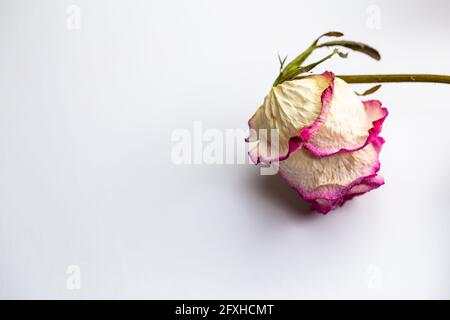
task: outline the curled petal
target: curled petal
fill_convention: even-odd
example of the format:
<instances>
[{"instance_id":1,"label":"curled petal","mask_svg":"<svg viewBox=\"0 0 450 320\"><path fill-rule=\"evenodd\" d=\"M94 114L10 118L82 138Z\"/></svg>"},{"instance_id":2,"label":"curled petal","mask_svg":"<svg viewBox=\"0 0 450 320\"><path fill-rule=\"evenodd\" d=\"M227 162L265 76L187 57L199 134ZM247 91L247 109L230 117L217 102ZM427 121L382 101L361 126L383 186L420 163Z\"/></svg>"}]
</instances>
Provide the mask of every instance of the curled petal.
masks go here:
<instances>
[{"instance_id":1,"label":"curled petal","mask_svg":"<svg viewBox=\"0 0 450 320\"><path fill-rule=\"evenodd\" d=\"M317 157L304 149L299 150L288 159L284 161L280 162L280 174L301 197L312 204L312 209L316 210L322 213L326 213L342 204L355 196L360 195L378 187L384 183L384 179L376 174L380 168L380 164L378 155L384 142L382 138L378 137L362 149L349 153L338 154L328 157Z\"/></svg>"},{"instance_id":2,"label":"curled petal","mask_svg":"<svg viewBox=\"0 0 450 320\"><path fill-rule=\"evenodd\" d=\"M266 96L263 104L249 121L251 133L247 141L257 141L256 146L249 152L254 163L264 162L269 163L275 160L285 160L294 152L301 148L303 140L310 137L324 125L331 102L333 87L334 75L330 72L326 72L320 75L312 75L302 79L287 81L271 89L270 93ZM271 133L273 129L277 130L277 141Z\"/></svg>"},{"instance_id":3,"label":"curled petal","mask_svg":"<svg viewBox=\"0 0 450 320\"><path fill-rule=\"evenodd\" d=\"M388 114L387 108L381 108L381 103L377 100L373 100L361 102L358 97L347 83L336 77L331 105L324 125L312 135L304 139L304 147L315 155L321 157L357 151L363 148L376 139L381 131L383 123Z\"/></svg>"}]
</instances>

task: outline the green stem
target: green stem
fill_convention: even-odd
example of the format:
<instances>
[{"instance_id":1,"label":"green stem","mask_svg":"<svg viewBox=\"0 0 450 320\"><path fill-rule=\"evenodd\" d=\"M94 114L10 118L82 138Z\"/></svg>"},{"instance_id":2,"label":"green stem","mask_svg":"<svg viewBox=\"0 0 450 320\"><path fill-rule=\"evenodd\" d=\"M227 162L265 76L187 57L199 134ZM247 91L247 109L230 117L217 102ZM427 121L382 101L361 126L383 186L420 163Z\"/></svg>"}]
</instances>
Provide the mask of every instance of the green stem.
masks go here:
<instances>
[{"instance_id":1,"label":"green stem","mask_svg":"<svg viewBox=\"0 0 450 320\"><path fill-rule=\"evenodd\" d=\"M398 82L422 82L443 83L450 84L450 75L420 74L377 74L373 75L337 75L337 77L349 83L375 83Z\"/></svg>"}]
</instances>

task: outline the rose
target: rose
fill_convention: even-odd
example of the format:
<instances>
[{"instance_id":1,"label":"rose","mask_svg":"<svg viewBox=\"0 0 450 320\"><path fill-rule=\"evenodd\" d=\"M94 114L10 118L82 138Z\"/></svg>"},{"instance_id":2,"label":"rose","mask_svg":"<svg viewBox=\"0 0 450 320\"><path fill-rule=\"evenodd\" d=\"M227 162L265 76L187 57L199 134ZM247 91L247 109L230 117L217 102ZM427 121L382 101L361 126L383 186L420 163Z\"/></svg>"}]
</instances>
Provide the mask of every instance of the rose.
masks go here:
<instances>
[{"instance_id":1,"label":"rose","mask_svg":"<svg viewBox=\"0 0 450 320\"><path fill-rule=\"evenodd\" d=\"M312 204L312 208L322 213L327 213L355 196L363 194L378 187L384 183L383 178L377 174L380 168L379 153L384 141L379 135L388 112L386 108L382 108L380 102L376 100L361 102L359 98L346 82L336 77L330 71L319 75L313 75L298 79L289 79L274 86L264 100L263 104L249 121L251 135L248 140L257 142L255 147L249 152L251 159L256 163L266 163L279 162L279 173L301 197ZM272 135L260 134L260 129L278 129L279 140L274 142ZM277 150L273 151L275 145Z\"/></svg>"},{"instance_id":2,"label":"rose","mask_svg":"<svg viewBox=\"0 0 450 320\"><path fill-rule=\"evenodd\" d=\"M364 43L346 40L322 41L326 37L339 38L343 36L342 32L332 31L323 34L313 41L309 47L285 66L287 57L283 59L279 56L280 72L263 104L249 121L250 135L247 141L255 141L256 145L249 153L252 160L256 163L276 164L280 174L301 197L312 203L312 208L325 214L355 196L363 194L378 187L384 183L383 178L377 174L380 168L379 156L384 140L379 135L388 112L378 100L360 101L357 95L347 83L414 82L433 82L450 84L450 76L429 74L392 74L335 76L330 71L319 75L304 76L320 64L336 55L346 58L348 54L341 52L336 48L344 48L365 54L376 60L380 60L381 56L377 50ZM332 53L310 64L304 64L314 51L325 47L335 47ZM378 85L362 93L364 95L374 93L382 85Z\"/></svg>"}]
</instances>

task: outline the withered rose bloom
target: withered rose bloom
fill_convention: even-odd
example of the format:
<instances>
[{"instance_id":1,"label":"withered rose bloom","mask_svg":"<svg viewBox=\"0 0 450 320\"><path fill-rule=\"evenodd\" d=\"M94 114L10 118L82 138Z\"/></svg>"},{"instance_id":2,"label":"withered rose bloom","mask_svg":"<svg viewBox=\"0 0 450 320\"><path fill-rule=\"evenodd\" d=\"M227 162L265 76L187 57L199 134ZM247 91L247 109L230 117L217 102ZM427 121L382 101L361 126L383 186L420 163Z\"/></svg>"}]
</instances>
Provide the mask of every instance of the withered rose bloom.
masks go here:
<instances>
[{"instance_id":1,"label":"withered rose bloom","mask_svg":"<svg viewBox=\"0 0 450 320\"><path fill-rule=\"evenodd\" d=\"M312 204L312 209L322 213L327 213L355 196L363 194L378 187L384 183L383 178L377 174L380 168L379 156L384 140L379 135L388 112L378 100L361 101L359 97L347 83L330 72L285 81L272 87L263 104L248 122L252 133L248 140L256 142L255 146L249 153L253 162L269 164L275 161L279 161L279 173L301 197ZM274 141L270 132L271 128L278 130L278 140ZM260 134L267 130L268 134Z\"/></svg>"}]
</instances>

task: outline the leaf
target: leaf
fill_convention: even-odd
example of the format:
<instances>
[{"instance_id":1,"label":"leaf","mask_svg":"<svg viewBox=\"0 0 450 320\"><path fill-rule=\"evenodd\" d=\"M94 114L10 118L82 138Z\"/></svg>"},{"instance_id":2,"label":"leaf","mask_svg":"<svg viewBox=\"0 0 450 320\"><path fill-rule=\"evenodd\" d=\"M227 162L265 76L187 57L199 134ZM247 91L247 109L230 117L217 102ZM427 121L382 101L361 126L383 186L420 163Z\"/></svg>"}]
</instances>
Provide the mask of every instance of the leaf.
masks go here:
<instances>
[{"instance_id":1,"label":"leaf","mask_svg":"<svg viewBox=\"0 0 450 320\"><path fill-rule=\"evenodd\" d=\"M303 71L302 73L305 72L311 71L313 68L325 61L331 58L336 54L338 54L340 57L342 53L335 49L332 53L321 59L304 67L302 67Z\"/></svg>"},{"instance_id":2,"label":"leaf","mask_svg":"<svg viewBox=\"0 0 450 320\"><path fill-rule=\"evenodd\" d=\"M381 58L379 52L375 49L363 43L353 41L349 41L344 40L340 41L331 41L323 43L317 46L317 48L324 47L340 46L343 47L369 55L371 57L376 60L380 60Z\"/></svg>"},{"instance_id":3,"label":"leaf","mask_svg":"<svg viewBox=\"0 0 450 320\"><path fill-rule=\"evenodd\" d=\"M280 53L277 54L280 65L280 72L281 72L283 68L287 58L287 56L283 57L285 58L283 60L280 55L278 54Z\"/></svg>"},{"instance_id":4,"label":"leaf","mask_svg":"<svg viewBox=\"0 0 450 320\"><path fill-rule=\"evenodd\" d=\"M282 59L278 56L281 65L280 72L273 85L275 86L283 82L301 74L309 71L319 64L337 54L342 58L346 58L348 54L336 50L328 56L316 62L306 66L301 66L305 61L317 48L328 47L343 47L366 54L373 58L373 59L380 60L381 56L377 50L363 43L353 41L341 40L330 41L318 44L323 37L339 37L343 36L343 33L336 31L330 31L321 35L304 51L284 67L287 58Z\"/></svg>"},{"instance_id":5,"label":"leaf","mask_svg":"<svg viewBox=\"0 0 450 320\"><path fill-rule=\"evenodd\" d=\"M286 71L290 72L291 71L296 69L300 67L303 62L308 58L315 49L319 47L317 44L321 38L326 37L340 37L344 35L343 33L336 31L331 31L321 35L303 52L299 55L286 66Z\"/></svg>"},{"instance_id":6,"label":"leaf","mask_svg":"<svg viewBox=\"0 0 450 320\"><path fill-rule=\"evenodd\" d=\"M332 53L317 61L308 65L303 67L299 67L295 69L290 70L287 72L283 72L283 74L281 78L280 77L275 81L274 86L284 81L295 78L297 76L303 73L311 71L313 68L325 61L331 58L336 54L341 55L341 51L340 53L339 50L335 49Z\"/></svg>"},{"instance_id":7,"label":"leaf","mask_svg":"<svg viewBox=\"0 0 450 320\"><path fill-rule=\"evenodd\" d=\"M371 94L374 93L380 89L382 85L380 84L377 85L372 87L362 93L355 92L359 96L366 96Z\"/></svg>"},{"instance_id":8,"label":"leaf","mask_svg":"<svg viewBox=\"0 0 450 320\"><path fill-rule=\"evenodd\" d=\"M344 34L340 32L336 31L332 31L325 33L318 37L315 41L316 45L320 39L324 37L342 37Z\"/></svg>"}]
</instances>

